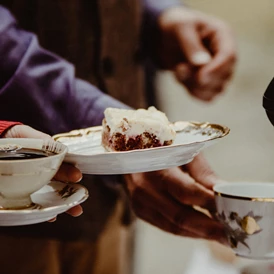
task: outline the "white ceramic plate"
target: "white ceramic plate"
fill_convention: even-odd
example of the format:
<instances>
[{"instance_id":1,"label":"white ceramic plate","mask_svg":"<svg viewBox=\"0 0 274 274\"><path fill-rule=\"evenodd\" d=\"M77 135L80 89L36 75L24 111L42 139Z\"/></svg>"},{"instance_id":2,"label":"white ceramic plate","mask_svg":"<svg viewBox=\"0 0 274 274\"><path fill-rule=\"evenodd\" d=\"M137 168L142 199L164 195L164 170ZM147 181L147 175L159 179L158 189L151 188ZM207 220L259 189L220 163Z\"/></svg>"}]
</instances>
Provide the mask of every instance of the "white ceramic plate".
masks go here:
<instances>
[{"instance_id":1,"label":"white ceramic plate","mask_svg":"<svg viewBox=\"0 0 274 274\"><path fill-rule=\"evenodd\" d=\"M12 226L32 224L43 222L47 221L66 211L72 207L77 205L83 202L87 199L88 195L87 189L79 184L67 184L56 181L52 181L47 185L43 187L43 188L31 195L31 199L35 204L34 208L30 209L12 210L0 210L0 226Z\"/></svg>"},{"instance_id":2,"label":"white ceramic plate","mask_svg":"<svg viewBox=\"0 0 274 274\"><path fill-rule=\"evenodd\" d=\"M68 146L69 152L65 157L65 161L75 164L84 174L123 174L159 170L171 167L178 166L188 163L202 150L228 134L229 130L227 127L215 124L206 123L186 122L180 121L172 124L177 132L175 141L172 145L161 147L128 151L120 152L109 152L105 150L101 144L101 134L102 128L101 126L71 131L72 132L57 135L53 137Z\"/></svg>"}]
</instances>

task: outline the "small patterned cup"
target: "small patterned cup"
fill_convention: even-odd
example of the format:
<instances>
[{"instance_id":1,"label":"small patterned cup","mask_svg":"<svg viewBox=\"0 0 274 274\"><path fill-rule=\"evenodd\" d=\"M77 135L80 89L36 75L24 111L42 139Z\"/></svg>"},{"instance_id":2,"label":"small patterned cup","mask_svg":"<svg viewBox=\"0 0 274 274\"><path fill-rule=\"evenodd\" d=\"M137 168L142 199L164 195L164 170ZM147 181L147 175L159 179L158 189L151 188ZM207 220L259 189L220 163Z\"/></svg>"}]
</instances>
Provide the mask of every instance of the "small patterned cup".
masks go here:
<instances>
[{"instance_id":1,"label":"small patterned cup","mask_svg":"<svg viewBox=\"0 0 274 274\"><path fill-rule=\"evenodd\" d=\"M229 242L236 255L253 259L263 259L274 258L274 183L257 183L248 182L244 183L227 183L214 186L215 198L217 209L217 216L220 222L222 222L225 227Z\"/></svg>"}]
</instances>

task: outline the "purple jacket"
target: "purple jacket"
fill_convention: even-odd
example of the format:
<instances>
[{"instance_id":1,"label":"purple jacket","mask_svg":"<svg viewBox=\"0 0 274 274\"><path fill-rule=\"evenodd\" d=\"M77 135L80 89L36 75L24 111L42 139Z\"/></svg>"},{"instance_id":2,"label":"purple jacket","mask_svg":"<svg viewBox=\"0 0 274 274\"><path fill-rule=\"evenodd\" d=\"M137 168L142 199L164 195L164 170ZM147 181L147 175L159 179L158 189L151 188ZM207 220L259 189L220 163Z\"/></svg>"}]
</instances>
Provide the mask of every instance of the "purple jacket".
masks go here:
<instances>
[{"instance_id":1,"label":"purple jacket","mask_svg":"<svg viewBox=\"0 0 274 274\"><path fill-rule=\"evenodd\" d=\"M0 6L0 113L1 120L16 120L24 123L29 124L38 129L48 133L53 134L77 128L100 124L103 117L103 111L107 106L119 107L123 107L123 104L108 96L99 91L97 88L82 80L75 78L73 65L52 53L40 47L35 35L18 28L15 20L7 10Z\"/></svg>"}]
</instances>

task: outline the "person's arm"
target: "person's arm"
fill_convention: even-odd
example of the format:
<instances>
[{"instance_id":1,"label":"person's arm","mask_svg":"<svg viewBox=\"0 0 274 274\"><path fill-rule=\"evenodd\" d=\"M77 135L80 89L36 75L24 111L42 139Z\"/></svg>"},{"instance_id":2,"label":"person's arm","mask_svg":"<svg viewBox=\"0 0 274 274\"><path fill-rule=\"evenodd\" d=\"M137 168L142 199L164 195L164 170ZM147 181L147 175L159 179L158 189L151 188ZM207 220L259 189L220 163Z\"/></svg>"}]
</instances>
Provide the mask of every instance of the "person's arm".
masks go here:
<instances>
[{"instance_id":1,"label":"person's arm","mask_svg":"<svg viewBox=\"0 0 274 274\"><path fill-rule=\"evenodd\" d=\"M70 130L81 127L86 127L101 124L104 109L109 106L114 107L126 107L125 105L104 94L95 87L84 81L75 78L74 67L69 63L58 56L42 48L39 44L35 35L19 28L16 21L7 9L0 5L0 117L4 120L13 120L22 122L46 133L53 134Z\"/></svg>"}]
</instances>

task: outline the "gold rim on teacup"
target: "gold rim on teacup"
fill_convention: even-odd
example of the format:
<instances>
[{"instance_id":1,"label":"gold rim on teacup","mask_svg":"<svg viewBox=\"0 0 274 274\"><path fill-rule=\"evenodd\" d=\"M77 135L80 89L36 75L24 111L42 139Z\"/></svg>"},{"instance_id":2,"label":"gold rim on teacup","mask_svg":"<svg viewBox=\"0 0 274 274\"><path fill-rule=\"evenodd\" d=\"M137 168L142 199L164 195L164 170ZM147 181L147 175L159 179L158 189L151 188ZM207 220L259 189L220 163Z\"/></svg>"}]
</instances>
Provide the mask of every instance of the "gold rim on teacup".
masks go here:
<instances>
[{"instance_id":1,"label":"gold rim on teacup","mask_svg":"<svg viewBox=\"0 0 274 274\"><path fill-rule=\"evenodd\" d=\"M226 194L220 192L214 191L215 195L227 198L235 199L246 200L258 202L274 202L274 198L260 198L248 197L238 196Z\"/></svg>"}]
</instances>

